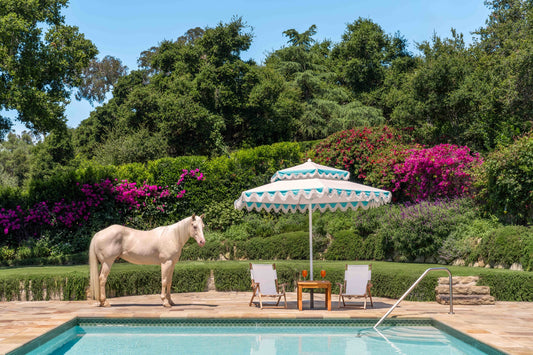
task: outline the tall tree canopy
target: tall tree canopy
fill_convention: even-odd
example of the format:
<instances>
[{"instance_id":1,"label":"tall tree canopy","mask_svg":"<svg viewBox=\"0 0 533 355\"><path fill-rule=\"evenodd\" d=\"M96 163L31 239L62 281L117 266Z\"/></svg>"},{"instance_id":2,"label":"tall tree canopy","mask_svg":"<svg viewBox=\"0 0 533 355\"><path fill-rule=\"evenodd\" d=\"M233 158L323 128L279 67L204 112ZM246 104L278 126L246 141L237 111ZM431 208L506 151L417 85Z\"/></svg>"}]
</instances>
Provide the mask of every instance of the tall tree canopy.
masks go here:
<instances>
[{"instance_id":1,"label":"tall tree canopy","mask_svg":"<svg viewBox=\"0 0 533 355\"><path fill-rule=\"evenodd\" d=\"M237 147L271 143L292 139L292 121L299 111L296 104L297 96L280 74L271 69L257 66L253 61L243 61L240 54L250 47L253 36L241 18L234 18L230 23L220 23L215 28L192 29L176 40L166 40L142 53L139 62L143 68L120 78L114 87L112 99L92 113L90 118L83 122L73 135L79 152L90 158L100 149L106 150L107 145L115 146L122 136L145 136L147 132L156 137L161 149L153 150L153 140L141 140L132 154L123 152L122 156L138 161L168 155L200 154L213 155Z\"/></svg>"},{"instance_id":2,"label":"tall tree canopy","mask_svg":"<svg viewBox=\"0 0 533 355\"><path fill-rule=\"evenodd\" d=\"M72 88L80 84L82 71L97 54L97 48L79 32L77 27L66 25L60 10L67 6L68 0L1 0L0 5L0 109L7 111L16 111L18 120L34 131L44 133L56 128L65 127L64 111ZM0 120L0 137L4 136L12 124L11 119L4 115Z\"/></svg>"},{"instance_id":3,"label":"tall tree canopy","mask_svg":"<svg viewBox=\"0 0 533 355\"><path fill-rule=\"evenodd\" d=\"M533 128L533 76L531 72L533 65L533 2L529 0L486 1L492 11L484 27L473 33L479 37L469 46L465 45L462 35L453 30L451 38L433 37L432 41L419 44L420 56L413 67L398 81L385 82L381 90L384 94L380 104L390 108L390 125L413 127L424 143L454 143L467 146L480 151L490 151L497 146L511 143L515 137Z\"/></svg>"},{"instance_id":4,"label":"tall tree canopy","mask_svg":"<svg viewBox=\"0 0 533 355\"><path fill-rule=\"evenodd\" d=\"M250 28L240 17L213 27L193 28L174 40L165 40L141 53L138 61L140 69L119 77L113 84L113 98L98 108L73 133L73 148L80 157L93 158L103 163L119 163L190 154L215 155L239 148L284 141L321 139L335 132L360 126L388 125L399 128L408 128L420 144L452 143L469 146L473 150L488 151L507 143L532 127L533 98L531 69L533 65L532 0L502 0L485 2L492 12L484 26L474 33L474 41L470 45L453 28L449 37L428 36L430 40L417 44L417 54L407 51L407 41L398 33L388 34L372 20L360 18L348 24L339 42L314 40L318 30L314 24L302 32L292 28L283 32L287 39L287 45L268 54L263 65L241 58L254 39ZM124 142L120 150L115 147Z\"/></svg>"}]
</instances>

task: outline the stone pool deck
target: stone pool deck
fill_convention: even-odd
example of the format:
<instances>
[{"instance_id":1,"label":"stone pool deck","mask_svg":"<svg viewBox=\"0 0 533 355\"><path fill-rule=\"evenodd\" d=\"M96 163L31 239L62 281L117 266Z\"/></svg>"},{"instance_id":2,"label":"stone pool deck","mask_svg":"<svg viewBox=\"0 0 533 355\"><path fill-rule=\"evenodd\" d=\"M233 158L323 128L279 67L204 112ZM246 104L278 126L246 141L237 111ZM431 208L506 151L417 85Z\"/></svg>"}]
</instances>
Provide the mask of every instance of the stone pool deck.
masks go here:
<instances>
[{"instance_id":1,"label":"stone pool deck","mask_svg":"<svg viewBox=\"0 0 533 355\"><path fill-rule=\"evenodd\" d=\"M114 318L137 317L162 318L280 318L284 319L321 318L343 319L349 318L381 318L396 300L374 297L374 308L337 308L337 298L333 294L332 308L330 312L324 309L324 294L315 294L315 309L309 309L309 295L304 293L304 311L298 311L295 293L287 293L288 309L262 309L247 306L252 292L211 292L173 294L173 300L177 305L169 309L163 308L158 295L119 297L110 299L111 307L105 308L96 307L94 301L44 301L22 302L0 302L0 354L5 354L75 317L105 317ZM404 301L388 316L394 318L432 318L456 329L480 341L509 354L533 354L533 303L521 302L498 302L494 305L478 305L474 306L454 305L454 315L448 315L449 307L435 302L414 302Z\"/></svg>"}]
</instances>

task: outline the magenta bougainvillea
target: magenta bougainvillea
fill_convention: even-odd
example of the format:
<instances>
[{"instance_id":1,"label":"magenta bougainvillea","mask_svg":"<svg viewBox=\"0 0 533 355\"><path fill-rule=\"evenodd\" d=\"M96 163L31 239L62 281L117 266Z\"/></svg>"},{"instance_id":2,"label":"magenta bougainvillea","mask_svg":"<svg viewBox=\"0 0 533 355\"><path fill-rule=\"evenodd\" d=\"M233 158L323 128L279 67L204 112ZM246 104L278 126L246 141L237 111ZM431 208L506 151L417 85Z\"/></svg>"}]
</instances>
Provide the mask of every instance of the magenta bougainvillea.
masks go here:
<instances>
[{"instance_id":1,"label":"magenta bougainvillea","mask_svg":"<svg viewBox=\"0 0 533 355\"><path fill-rule=\"evenodd\" d=\"M471 169L483 163L480 156L471 152L468 148L447 144L442 144L431 148L427 148L410 142L408 131L405 137L393 129L385 126L377 128L365 128L353 129L339 132L325 139L316 146L314 152L309 156L319 163L349 171L354 179L374 187L386 189L394 192L393 197L394 201L410 201L415 202L445 198L452 198L464 196L471 190L472 182Z\"/></svg>"},{"instance_id":2,"label":"magenta bougainvillea","mask_svg":"<svg viewBox=\"0 0 533 355\"><path fill-rule=\"evenodd\" d=\"M90 218L92 213L102 207L105 202L112 202L112 208L122 210L124 214L135 213L147 208L163 213L170 198L179 199L184 197L186 192L182 185L186 178L191 178L204 181L204 176L198 169L193 170L184 170L175 186L165 187L145 183L139 184L125 180L120 181L107 179L103 180L99 183L89 184L76 183L84 197L76 201L68 201L62 200L54 202L44 201L37 203L27 210L17 205L15 209L0 209L0 233L7 235L12 232L16 232L24 229L24 235L36 235L42 226L59 227L68 229L82 225Z\"/></svg>"},{"instance_id":3,"label":"magenta bougainvillea","mask_svg":"<svg viewBox=\"0 0 533 355\"><path fill-rule=\"evenodd\" d=\"M479 154L471 152L469 148L448 144L442 144L431 148L419 149L411 149L406 152L407 154L404 162L394 165L395 178L393 191L399 191L410 200L416 202L446 198L452 198L464 196L470 191L472 184L471 168L480 165L483 161Z\"/></svg>"}]
</instances>

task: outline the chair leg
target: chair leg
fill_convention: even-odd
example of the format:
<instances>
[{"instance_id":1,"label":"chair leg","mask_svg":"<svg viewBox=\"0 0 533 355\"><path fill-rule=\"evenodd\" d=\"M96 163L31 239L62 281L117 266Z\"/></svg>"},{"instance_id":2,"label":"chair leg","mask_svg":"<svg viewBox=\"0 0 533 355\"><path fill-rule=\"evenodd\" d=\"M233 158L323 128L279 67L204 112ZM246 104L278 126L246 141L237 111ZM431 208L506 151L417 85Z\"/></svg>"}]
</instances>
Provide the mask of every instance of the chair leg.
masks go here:
<instances>
[{"instance_id":1,"label":"chair leg","mask_svg":"<svg viewBox=\"0 0 533 355\"><path fill-rule=\"evenodd\" d=\"M258 295L259 298L260 308L263 309L262 302L262 298L260 292Z\"/></svg>"},{"instance_id":2,"label":"chair leg","mask_svg":"<svg viewBox=\"0 0 533 355\"><path fill-rule=\"evenodd\" d=\"M370 301L371 306L373 309L373 302L371 292L369 287L368 289L368 293Z\"/></svg>"},{"instance_id":3,"label":"chair leg","mask_svg":"<svg viewBox=\"0 0 533 355\"><path fill-rule=\"evenodd\" d=\"M276 308L278 306L281 299L282 295L279 295L276 305Z\"/></svg>"},{"instance_id":4,"label":"chair leg","mask_svg":"<svg viewBox=\"0 0 533 355\"><path fill-rule=\"evenodd\" d=\"M255 296L256 291L254 289L251 300L250 301L249 306L252 306L253 302L253 300Z\"/></svg>"},{"instance_id":5,"label":"chair leg","mask_svg":"<svg viewBox=\"0 0 533 355\"><path fill-rule=\"evenodd\" d=\"M366 309L367 298L365 294L364 300L364 304L363 308Z\"/></svg>"},{"instance_id":6,"label":"chair leg","mask_svg":"<svg viewBox=\"0 0 533 355\"><path fill-rule=\"evenodd\" d=\"M284 301L284 307L286 310L287 306L286 295L287 294L283 293Z\"/></svg>"}]
</instances>

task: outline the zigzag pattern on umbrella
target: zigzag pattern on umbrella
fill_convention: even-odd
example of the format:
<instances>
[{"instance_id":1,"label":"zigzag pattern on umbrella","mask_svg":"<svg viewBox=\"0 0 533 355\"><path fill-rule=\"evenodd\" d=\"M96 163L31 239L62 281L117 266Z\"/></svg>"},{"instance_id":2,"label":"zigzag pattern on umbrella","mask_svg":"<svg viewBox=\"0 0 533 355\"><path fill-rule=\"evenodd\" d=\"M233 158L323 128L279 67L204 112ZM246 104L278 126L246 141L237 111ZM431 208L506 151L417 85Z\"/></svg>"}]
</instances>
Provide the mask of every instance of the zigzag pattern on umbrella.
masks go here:
<instances>
[{"instance_id":1,"label":"zigzag pattern on umbrella","mask_svg":"<svg viewBox=\"0 0 533 355\"><path fill-rule=\"evenodd\" d=\"M354 210L360 208L365 209L377 207L383 205L383 202L379 202L374 200L369 201L364 201L336 203L312 203L311 207L313 211L318 211L323 212L327 210L335 211L337 210L346 211L349 209ZM258 211L263 209L267 212L275 211L276 212L296 212L298 211L304 213L309 209L309 204L291 204L269 203L246 202L243 204L248 211L254 210Z\"/></svg>"}]
</instances>

